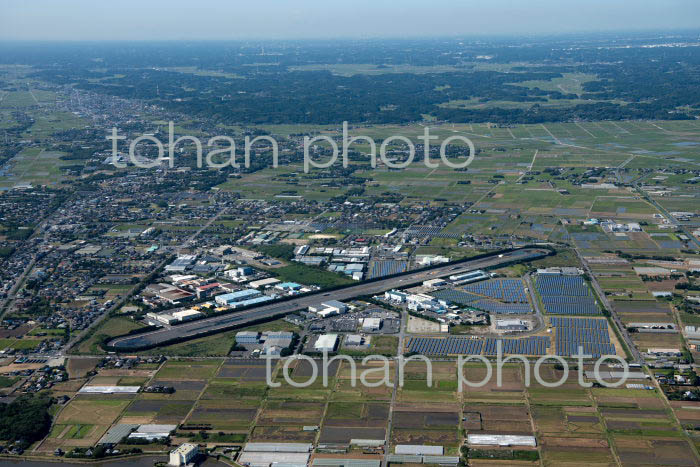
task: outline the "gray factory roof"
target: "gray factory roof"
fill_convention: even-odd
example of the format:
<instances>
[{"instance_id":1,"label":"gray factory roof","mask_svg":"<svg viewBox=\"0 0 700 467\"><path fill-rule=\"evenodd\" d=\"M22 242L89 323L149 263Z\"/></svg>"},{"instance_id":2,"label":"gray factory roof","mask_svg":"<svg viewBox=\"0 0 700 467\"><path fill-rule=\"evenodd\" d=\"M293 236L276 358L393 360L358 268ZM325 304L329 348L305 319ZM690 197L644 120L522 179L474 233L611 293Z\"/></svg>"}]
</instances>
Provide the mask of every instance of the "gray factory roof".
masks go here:
<instances>
[{"instance_id":1,"label":"gray factory roof","mask_svg":"<svg viewBox=\"0 0 700 467\"><path fill-rule=\"evenodd\" d=\"M296 452L300 453L305 452L310 452L312 448L312 444L306 443L247 443L244 448L244 452L285 452L292 453Z\"/></svg>"},{"instance_id":2,"label":"gray factory roof","mask_svg":"<svg viewBox=\"0 0 700 467\"><path fill-rule=\"evenodd\" d=\"M126 437L134 430L140 425L137 424L117 424L110 428L102 437L97 444L115 444L119 443L122 439Z\"/></svg>"}]
</instances>

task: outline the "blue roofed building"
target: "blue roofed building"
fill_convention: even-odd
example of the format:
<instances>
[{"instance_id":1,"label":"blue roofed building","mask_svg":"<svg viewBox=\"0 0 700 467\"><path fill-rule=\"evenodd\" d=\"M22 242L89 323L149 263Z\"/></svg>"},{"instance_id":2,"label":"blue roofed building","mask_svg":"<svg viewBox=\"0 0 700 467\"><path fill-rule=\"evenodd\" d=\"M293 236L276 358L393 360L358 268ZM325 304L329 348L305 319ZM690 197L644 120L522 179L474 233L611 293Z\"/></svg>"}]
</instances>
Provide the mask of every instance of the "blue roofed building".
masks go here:
<instances>
[{"instance_id":1,"label":"blue roofed building","mask_svg":"<svg viewBox=\"0 0 700 467\"><path fill-rule=\"evenodd\" d=\"M229 306L255 298L261 297L262 293L255 289L245 289L243 290L226 294L220 295L215 298L217 304L225 306Z\"/></svg>"}]
</instances>

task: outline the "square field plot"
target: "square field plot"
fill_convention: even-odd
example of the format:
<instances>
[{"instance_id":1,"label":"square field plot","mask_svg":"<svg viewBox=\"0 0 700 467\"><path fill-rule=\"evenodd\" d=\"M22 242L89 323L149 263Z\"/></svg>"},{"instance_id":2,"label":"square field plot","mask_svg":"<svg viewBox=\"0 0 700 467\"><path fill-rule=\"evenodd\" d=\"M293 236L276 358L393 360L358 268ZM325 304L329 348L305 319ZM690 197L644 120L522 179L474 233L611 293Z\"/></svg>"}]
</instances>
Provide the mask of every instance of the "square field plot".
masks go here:
<instances>
[{"instance_id":1,"label":"square field plot","mask_svg":"<svg viewBox=\"0 0 700 467\"><path fill-rule=\"evenodd\" d=\"M311 426L320 424L324 409L324 404L320 402L286 401L267 401L258 418L257 425L284 426L291 425L289 426L306 425Z\"/></svg>"},{"instance_id":2,"label":"square field plot","mask_svg":"<svg viewBox=\"0 0 700 467\"><path fill-rule=\"evenodd\" d=\"M253 422L257 413L258 408L254 406L248 407L243 407L239 404L233 403L227 403L223 401L200 401L187 419L186 423L195 425L204 424L210 425L213 430L233 430L248 429Z\"/></svg>"},{"instance_id":3,"label":"square field plot","mask_svg":"<svg viewBox=\"0 0 700 467\"><path fill-rule=\"evenodd\" d=\"M530 414L528 408L524 405L494 405L466 404L463 408L464 418L466 418L465 429L470 433L509 434L532 435L532 426Z\"/></svg>"},{"instance_id":4,"label":"square field plot","mask_svg":"<svg viewBox=\"0 0 700 467\"><path fill-rule=\"evenodd\" d=\"M583 407L579 406L569 407L545 406L533 406L533 417L537 428L539 432L546 433L556 436L565 436L576 437L586 434L590 436L602 435L604 429L600 419L596 411L593 407Z\"/></svg>"},{"instance_id":5,"label":"square field plot","mask_svg":"<svg viewBox=\"0 0 700 467\"><path fill-rule=\"evenodd\" d=\"M387 423L389 414L389 404L376 403L331 402L328 406L323 425L331 427L385 427Z\"/></svg>"},{"instance_id":6,"label":"square field plot","mask_svg":"<svg viewBox=\"0 0 700 467\"><path fill-rule=\"evenodd\" d=\"M655 409L662 409L664 404L659 393L655 390L644 390L621 388L592 388L591 392L599 407L630 408Z\"/></svg>"},{"instance_id":7,"label":"square field plot","mask_svg":"<svg viewBox=\"0 0 700 467\"><path fill-rule=\"evenodd\" d=\"M571 437L544 436L539 439L544 465L551 466L562 466L566 467L585 466L608 466L615 465L615 460L607 441L602 438L593 438L577 436Z\"/></svg>"},{"instance_id":8,"label":"square field plot","mask_svg":"<svg viewBox=\"0 0 700 467\"><path fill-rule=\"evenodd\" d=\"M246 381L265 381L267 372L266 363L265 361L255 360L246 360L242 361L228 361L223 364L216 377L223 378L235 378ZM271 373L273 373L275 368L275 363L272 361L271 368Z\"/></svg>"},{"instance_id":9,"label":"square field plot","mask_svg":"<svg viewBox=\"0 0 700 467\"><path fill-rule=\"evenodd\" d=\"M265 382L251 382L239 381L234 379L224 378L212 380L207 387L201 399L226 400L237 400L253 402L261 400L264 397L267 386Z\"/></svg>"},{"instance_id":10,"label":"square field plot","mask_svg":"<svg viewBox=\"0 0 700 467\"><path fill-rule=\"evenodd\" d=\"M410 411L405 407L400 410L397 408L394 413L392 426L398 429L453 429L459 426L460 413L458 412L459 407L454 407L455 411L445 407L445 411L438 411L426 409L426 411Z\"/></svg>"},{"instance_id":11,"label":"square field plot","mask_svg":"<svg viewBox=\"0 0 700 467\"><path fill-rule=\"evenodd\" d=\"M63 409L57 418L56 423L61 424L93 424L97 420L101 424L110 425L118 418L130 402L130 400L124 399L95 399L79 396L68 404L68 406Z\"/></svg>"},{"instance_id":12,"label":"square field plot","mask_svg":"<svg viewBox=\"0 0 700 467\"><path fill-rule=\"evenodd\" d=\"M163 366L156 375L157 378L162 379L185 380L205 380L213 377L221 364L221 360L182 361L172 360L168 360Z\"/></svg>"},{"instance_id":13,"label":"square field plot","mask_svg":"<svg viewBox=\"0 0 700 467\"><path fill-rule=\"evenodd\" d=\"M573 388L554 388L532 387L528 389L529 399L533 405L560 406L591 406L593 402L588 389L579 387Z\"/></svg>"},{"instance_id":14,"label":"square field plot","mask_svg":"<svg viewBox=\"0 0 700 467\"><path fill-rule=\"evenodd\" d=\"M87 447L94 446L109 428L109 425L75 424L58 424L53 426L49 435L41 444L38 449L43 452L52 452L58 448L69 450L75 447Z\"/></svg>"},{"instance_id":15,"label":"square field plot","mask_svg":"<svg viewBox=\"0 0 700 467\"><path fill-rule=\"evenodd\" d=\"M687 441L676 439L644 439L637 437L631 437L618 435L614 435L613 440L621 462L624 467L669 465L678 466L697 466L699 461L695 455Z\"/></svg>"},{"instance_id":16,"label":"square field plot","mask_svg":"<svg viewBox=\"0 0 700 467\"><path fill-rule=\"evenodd\" d=\"M155 379L150 384L175 388L175 392L171 394L156 394L142 393L141 397L146 398L184 400L196 400L206 385L206 381L202 380L175 380Z\"/></svg>"},{"instance_id":17,"label":"square field plot","mask_svg":"<svg viewBox=\"0 0 700 467\"><path fill-rule=\"evenodd\" d=\"M304 431L303 426L288 426L256 426L253 430L251 436L251 441L256 442L278 442L283 443L287 442L304 443L314 443L317 433L314 431Z\"/></svg>"},{"instance_id":18,"label":"square field plot","mask_svg":"<svg viewBox=\"0 0 700 467\"><path fill-rule=\"evenodd\" d=\"M390 387L383 384L376 387L368 387L362 384L357 384L353 388L349 379L339 379L337 383L336 387L331 396L332 400L365 402L372 401L380 402L381 401L390 401L393 393L393 382Z\"/></svg>"},{"instance_id":19,"label":"square field plot","mask_svg":"<svg viewBox=\"0 0 700 467\"><path fill-rule=\"evenodd\" d=\"M386 428L370 428L348 427L336 427L324 426L321 430L319 441L319 443L327 443L348 444L353 439L385 439L386 433Z\"/></svg>"},{"instance_id":20,"label":"square field plot","mask_svg":"<svg viewBox=\"0 0 700 467\"><path fill-rule=\"evenodd\" d=\"M463 382L464 399L469 401L486 403L491 402L516 402L524 400L525 393L524 392L525 388L522 370L520 366L512 365L504 365L501 372L501 382L500 386L494 373L490 379L484 386L478 387L472 387ZM487 371L485 367L477 364L469 364L463 366L463 373L466 380L474 383L483 380L487 375Z\"/></svg>"},{"instance_id":21,"label":"square field plot","mask_svg":"<svg viewBox=\"0 0 700 467\"><path fill-rule=\"evenodd\" d=\"M194 401L171 400L137 399L132 402L127 409L122 418L121 423L146 423L169 424L180 424L187 415L194 404Z\"/></svg>"},{"instance_id":22,"label":"square field plot","mask_svg":"<svg viewBox=\"0 0 700 467\"><path fill-rule=\"evenodd\" d=\"M403 429L394 428L391 433L392 445L398 444L431 445L441 445L448 449L457 447L460 441L458 429L456 428L449 430L437 430Z\"/></svg>"}]
</instances>

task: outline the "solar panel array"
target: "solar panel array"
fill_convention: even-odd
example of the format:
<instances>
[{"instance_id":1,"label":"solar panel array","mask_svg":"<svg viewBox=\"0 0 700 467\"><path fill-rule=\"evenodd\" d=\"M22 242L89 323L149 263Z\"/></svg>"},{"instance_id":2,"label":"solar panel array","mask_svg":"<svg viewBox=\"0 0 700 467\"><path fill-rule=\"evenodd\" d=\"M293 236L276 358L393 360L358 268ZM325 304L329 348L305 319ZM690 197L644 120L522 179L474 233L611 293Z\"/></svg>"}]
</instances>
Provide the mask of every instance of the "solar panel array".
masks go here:
<instances>
[{"instance_id":1,"label":"solar panel array","mask_svg":"<svg viewBox=\"0 0 700 467\"><path fill-rule=\"evenodd\" d=\"M476 295L470 293L455 289L444 289L432 293L431 295L441 300L444 300L448 302L453 303L464 305L469 305L476 301L480 299L480 297Z\"/></svg>"},{"instance_id":2,"label":"solar panel array","mask_svg":"<svg viewBox=\"0 0 700 467\"><path fill-rule=\"evenodd\" d=\"M511 303L503 303L487 299L482 299L474 302L470 305L481 310L497 314L520 314L531 313L532 310L529 304Z\"/></svg>"},{"instance_id":3,"label":"solar panel array","mask_svg":"<svg viewBox=\"0 0 700 467\"><path fill-rule=\"evenodd\" d=\"M484 354L488 356L497 356L498 342L502 342L502 354L535 355L546 355L547 349L551 345L549 337L545 336L536 336L532 337L513 339L507 339L487 338L485 343Z\"/></svg>"},{"instance_id":4,"label":"solar panel array","mask_svg":"<svg viewBox=\"0 0 700 467\"><path fill-rule=\"evenodd\" d=\"M523 283L520 279L493 279L463 286L465 291L481 295L509 303L526 303L528 302Z\"/></svg>"},{"instance_id":5,"label":"solar panel array","mask_svg":"<svg viewBox=\"0 0 700 467\"><path fill-rule=\"evenodd\" d=\"M458 239L462 237L462 233L450 232L446 232L444 231L433 235L433 237L438 238L454 239Z\"/></svg>"},{"instance_id":6,"label":"solar panel array","mask_svg":"<svg viewBox=\"0 0 700 467\"><path fill-rule=\"evenodd\" d=\"M418 337L409 339L407 345L408 351L426 355L446 356L449 355L480 355L483 347L483 341L478 339L454 337L442 338L428 338Z\"/></svg>"},{"instance_id":7,"label":"solar panel array","mask_svg":"<svg viewBox=\"0 0 700 467\"><path fill-rule=\"evenodd\" d=\"M583 347L583 352L597 358L603 355L613 355L616 353L615 346L610 341L607 319L582 318L550 317L551 324L556 330L556 354L560 356L569 356L578 354L578 346Z\"/></svg>"},{"instance_id":8,"label":"solar panel array","mask_svg":"<svg viewBox=\"0 0 700 467\"><path fill-rule=\"evenodd\" d=\"M458 355L480 355L483 349L484 355L491 356L497 356L497 342L501 340L503 354L536 355L545 355L551 344L548 336L535 336L526 338L508 339L487 338L486 340L460 337L437 338L423 337L409 338L407 345L407 351L427 355L441 356Z\"/></svg>"},{"instance_id":9,"label":"solar panel array","mask_svg":"<svg viewBox=\"0 0 700 467\"><path fill-rule=\"evenodd\" d=\"M416 226L411 226L405 230L404 235L407 235L419 237L427 237L437 235L442 229L441 227L425 226L418 225Z\"/></svg>"},{"instance_id":10,"label":"solar panel array","mask_svg":"<svg viewBox=\"0 0 700 467\"><path fill-rule=\"evenodd\" d=\"M522 283L517 279L503 279L500 281L507 281L505 287L500 282L496 282L489 281L471 285L463 288L466 290L456 289L445 289L434 292L431 295L441 300L466 306L470 306L484 311L496 314L520 314L531 313L532 309L527 300ZM503 302L493 299L485 298L481 295L513 299L512 298L517 296L518 284L523 294L522 302ZM483 284L487 284L490 282L493 284L484 288L478 288L479 292L468 290L476 285ZM478 296L476 293L482 293Z\"/></svg>"},{"instance_id":11,"label":"solar panel array","mask_svg":"<svg viewBox=\"0 0 700 467\"><path fill-rule=\"evenodd\" d=\"M542 299L546 312L550 314L571 315L597 315L601 314L600 310L596 303L592 293L582 276L555 275L553 274L541 274L537 276L536 287Z\"/></svg>"},{"instance_id":12,"label":"solar panel array","mask_svg":"<svg viewBox=\"0 0 700 467\"><path fill-rule=\"evenodd\" d=\"M407 261L387 260L381 260L379 261L374 261L370 264L368 276L369 279L378 277L382 277L407 271Z\"/></svg>"}]
</instances>

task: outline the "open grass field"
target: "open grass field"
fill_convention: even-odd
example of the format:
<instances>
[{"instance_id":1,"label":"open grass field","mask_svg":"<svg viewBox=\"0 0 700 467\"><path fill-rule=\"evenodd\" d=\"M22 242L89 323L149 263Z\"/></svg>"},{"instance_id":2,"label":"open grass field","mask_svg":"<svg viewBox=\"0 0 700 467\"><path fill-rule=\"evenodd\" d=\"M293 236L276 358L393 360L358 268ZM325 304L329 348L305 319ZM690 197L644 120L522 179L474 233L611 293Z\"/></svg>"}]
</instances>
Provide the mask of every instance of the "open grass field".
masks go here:
<instances>
[{"instance_id":1,"label":"open grass field","mask_svg":"<svg viewBox=\"0 0 700 467\"><path fill-rule=\"evenodd\" d=\"M97 419L102 424L110 424L116 420L130 401L123 399L93 399L80 396L74 400L62 410L57 419L57 423L62 424L89 424L94 423Z\"/></svg>"},{"instance_id":2,"label":"open grass field","mask_svg":"<svg viewBox=\"0 0 700 467\"><path fill-rule=\"evenodd\" d=\"M387 423L392 409L392 430L388 435L392 444L428 444L445 446L447 455L456 455L465 436L470 433L536 435L543 466L579 466L583 458L592 466L614 465L616 454L627 465L637 465L645 452L662 465L689 465L678 460L689 453L690 446L656 390L578 388L574 371L560 388L550 389L534 384L525 388L523 366L509 364L504 367L502 387L492 384L458 394L455 362L433 362L433 377L437 387L427 388L427 370L423 362L411 362L404 368L405 387L398 390L398 398L391 408L391 387L367 388L349 386L350 368L346 362L332 365L328 388L316 382L310 388L292 389L285 383L279 388L268 388L262 378L264 367L260 360L179 359L166 361L157 372L153 369L131 374L123 370L108 370L91 380L91 384L159 384L175 387L174 394L102 395L78 396L60 412L50 435L43 443L42 450L87 445L96 441L114 423L168 423L210 427L210 437L216 433L263 442L299 442L348 443L352 439L383 439L387 434ZM700 415L678 403L673 407L681 422L689 426L700 422ZM311 366L298 360L290 365L289 372L293 379L301 381L311 376ZM541 367L542 378L549 381L559 379L563 373L550 365ZM483 375L483 367L469 363L464 371L473 381ZM358 365L358 372L381 368L378 364ZM368 374L370 381L378 381L385 375L379 371ZM282 381L279 365L272 370L278 383ZM393 363L388 373L393 384L396 369ZM305 430L308 426L320 426L319 431ZM470 464L480 465L480 459L470 459ZM521 461L513 460L505 465L520 465ZM101 424L95 424L96 413Z\"/></svg>"},{"instance_id":3,"label":"open grass field","mask_svg":"<svg viewBox=\"0 0 700 467\"><path fill-rule=\"evenodd\" d=\"M31 184L32 186L49 185L49 186L57 184L67 178L61 170L61 166L69 165L69 161L64 161L59 158L64 154L59 152L47 151L40 148L27 148L18 154L9 162L10 166L9 173L2 177L0 183L0 187L10 188L20 184Z\"/></svg>"},{"instance_id":4,"label":"open grass field","mask_svg":"<svg viewBox=\"0 0 700 467\"><path fill-rule=\"evenodd\" d=\"M586 167L625 165L628 169L655 168L660 160L669 166L680 165L687 160L696 165L700 163L691 146L683 144L700 137L700 126L695 122L598 122L594 123L567 123L536 125L516 125L510 128L490 127L486 124L438 125L431 127L431 133L442 138L458 133L472 138L480 152L466 173L445 168L429 169L416 162L403 171L395 172L379 167L374 170L363 170L361 162L352 162L359 170L358 175L371 178L371 183L365 183L363 196L370 197L386 192L397 193L409 199L429 201L435 203L473 201L485 209L517 210L549 216L573 215L588 216L592 213L630 218L647 218L658 211L634 193L618 189L593 189L571 184L568 180L554 179L544 174L538 176L539 183L515 183L531 164L534 169L542 170L548 167L568 167L575 173ZM291 199L295 196L329 198L344 192L348 189L316 185L331 181L301 174L301 166L293 164L274 169L268 169L226 184L222 188L240 192L242 196L261 199ZM400 134L414 139L423 132L421 128L386 125L354 128L350 135L366 135L380 140L390 135ZM591 77L566 75L559 81L546 84L555 88L575 89ZM301 131L298 126L278 126L268 128L272 133L284 136ZM673 196L662 199L669 206L683 206L683 198ZM504 175L501 186L490 183L496 174ZM321 126L306 129L335 134ZM561 195L554 189L565 188L569 193ZM288 184L290 173L295 184ZM516 230L521 224L517 223L511 227ZM546 83L527 83L542 86ZM470 184L457 183L469 180ZM366 150L360 144L357 149Z\"/></svg>"},{"instance_id":5,"label":"open grass field","mask_svg":"<svg viewBox=\"0 0 700 467\"><path fill-rule=\"evenodd\" d=\"M202 380L201 379L207 380L215 375L222 363L222 360L168 360L161 368L156 375L157 378L162 379Z\"/></svg>"},{"instance_id":6,"label":"open grass field","mask_svg":"<svg viewBox=\"0 0 700 467\"><path fill-rule=\"evenodd\" d=\"M257 404L245 405L241 404L240 401L207 401L203 400L198 403L185 422L191 424L208 424L215 430L247 430L252 424L257 412Z\"/></svg>"},{"instance_id":7,"label":"open grass field","mask_svg":"<svg viewBox=\"0 0 700 467\"><path fill-rule=\"evenodd\" d=\"M93 354L107 354L100 346L99 343L105 336L112 337L125 334L133 330L143 327L145 325L125 317L110 317L104 321L92 331L88 338L81 342L77 348L77 353Z\"/></svg>"}]
</instances>

